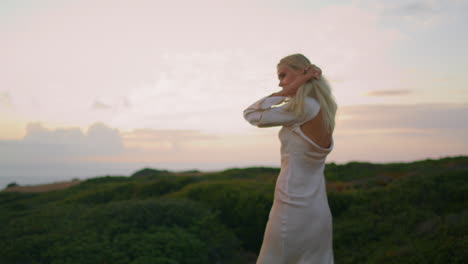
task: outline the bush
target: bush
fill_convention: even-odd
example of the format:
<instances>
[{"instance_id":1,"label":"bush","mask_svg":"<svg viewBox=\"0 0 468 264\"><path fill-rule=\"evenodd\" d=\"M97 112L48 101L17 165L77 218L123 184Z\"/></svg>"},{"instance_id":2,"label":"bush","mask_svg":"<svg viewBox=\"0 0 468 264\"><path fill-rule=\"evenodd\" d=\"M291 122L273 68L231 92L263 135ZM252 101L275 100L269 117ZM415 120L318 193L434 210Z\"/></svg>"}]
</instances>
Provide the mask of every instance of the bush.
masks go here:
<instances>
[{"instance_id":1,"label":"bush","mask_svg":"<svg viewBox=\"0 0 468 264\"><path fill-rule=\"evenodd\" d=\"M0 263L112 263L140 263L145 260L150 259L162 263L230 263L226 260L236 260L237 253L240 248L239 242L233 233L220 223L216 215L204 206L193 201L168 199L143 200L114 202L90 207L85 205L71 204L50 204L38 210L31 211L26 215L4 222L0 228Z\"/></svg>"},{"instance_id":2,"label":"bush","mask_svg":"<svg viewBox=\"0 0 468 264\"><path fill-rule=\"evenodd\" d=\"M231 181L223 181L205 182L189 185L176 194L176 197L182 197L201 202L218 212L221 220L225 225L232 229L242 242L243 248L255 252L259 250L263 239L263 235L270 208L272 207L273 193L273 185L249 180L233 180Z\"/></svg>"},{"instance_id":3,"label":"bush","mask_svg":"<svg viewBox=\"0 0 468 264\"><path fill-rule=\"evenodd\" d=\"M8 188L12 187L19 186L16 182L12 182L8 184L7 187Z\"/></svg>"}]
</instances>

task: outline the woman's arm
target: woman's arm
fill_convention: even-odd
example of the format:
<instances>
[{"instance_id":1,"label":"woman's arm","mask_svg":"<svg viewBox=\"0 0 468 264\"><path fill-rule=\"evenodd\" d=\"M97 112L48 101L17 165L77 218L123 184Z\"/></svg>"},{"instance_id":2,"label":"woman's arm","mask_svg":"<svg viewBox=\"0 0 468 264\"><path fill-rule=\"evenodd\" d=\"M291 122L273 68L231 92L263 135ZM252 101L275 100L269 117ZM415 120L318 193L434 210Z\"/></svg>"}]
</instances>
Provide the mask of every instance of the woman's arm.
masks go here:
<instances>
[{"instance_id":1,"label":"woman's arm","mask_svg":"<svg viewBox=\"0 0 468 264\"><path fill-rule=\"evenodd\" d=\"M251 124L255 126L262 127L267 127L283 125L287 125L294 122L296 118L294 112L289 112L284 110L283 107L271 107L274 105L280 104L287 97L281 96L267 96L262 98L256 102L245 109L243 113L245 119Z\"/></svg>"},{"instance_id":2,"label":"woman's arm","mask_svg":"<svg viewBox=\"0 0 468 264\"><path fill-rule=\"evenodd\" d=\"M272 106L280 104L287 97L279 96L266 96L256 102L244 110L244 117L250 124L259 127L286 126L304 122L312 118L319 111L320 105L313 99L306 100L306 105L304 115L297 116L294 111L290 111L286 110L286 104L280 105L282 106L272 107Z\"/></svg>"}]
</instances>

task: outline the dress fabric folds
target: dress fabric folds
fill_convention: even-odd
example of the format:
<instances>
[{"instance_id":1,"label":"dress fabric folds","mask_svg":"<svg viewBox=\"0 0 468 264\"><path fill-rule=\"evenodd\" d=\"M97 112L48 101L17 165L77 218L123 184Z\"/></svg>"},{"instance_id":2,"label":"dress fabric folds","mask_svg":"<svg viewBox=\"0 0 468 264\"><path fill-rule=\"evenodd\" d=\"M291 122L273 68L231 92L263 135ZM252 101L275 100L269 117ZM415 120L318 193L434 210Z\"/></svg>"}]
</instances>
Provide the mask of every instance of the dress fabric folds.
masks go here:
<instances>
[{"instance_id":1,"label":"dress fabric folds","mask_svg":"<svg viewBox=\"0 0 468 264\"><path fill-rule=\"evenodd\" d=\"M313 97L307 97L304 103L304 115L298 116L293 112L285 110L287 102L279 106L287 98L282 96L267 96L259 100L244 110L244 118L253 125L260 127L282 126L279 132L279 137L281 144L281 169L275 185L274 200L269 215L257 264L334 264L332 241L332 217L327 199L324 172L326 158L333 148L333 137L331 144L328 148L321 147L303 133L300 126L315 117L320 110L320 105Z\"/></svg>"}]
</instances>

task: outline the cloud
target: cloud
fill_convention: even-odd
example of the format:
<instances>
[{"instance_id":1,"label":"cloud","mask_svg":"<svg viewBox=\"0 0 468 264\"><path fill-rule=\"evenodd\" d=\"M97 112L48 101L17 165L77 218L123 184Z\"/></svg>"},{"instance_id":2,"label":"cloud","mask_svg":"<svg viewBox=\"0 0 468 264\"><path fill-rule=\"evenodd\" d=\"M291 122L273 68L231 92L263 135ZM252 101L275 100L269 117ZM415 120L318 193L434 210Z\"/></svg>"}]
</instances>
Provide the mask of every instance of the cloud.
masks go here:
<instances>
[{"instance_id":1,"label":"cloud","mask_svg":"<svg viewBox=\"0 0 468 264\"><path fill-rule=\"evenodd\" d=\"M406 27L405 30L409 27L414 30L434 26L442 23L453 18L454 12L452 12L466 7L467 1L465 0L454 1L432 0L414 0L410 1L404 0L391 0L381 1L359 0L354 2L355 4L367 9L372 10L381 16L382 20L391 25L397 24Z\"/></svg>"},{"instance_id":2,"label":"cloud","mask_svg":"<svg viewBox=\"0 0 468 264\"><path fill-rule=\"evenodd\" d=\"M341 127L344 133L355 131L359 131L363 132L375 130L388 134L397 129L413 130L419 133L423 133L428 130L444 131L449 134L459 130L468 130L468 104L429 104L399 105L366 105L344 106L339 109L339 114L346 117L337 121L337 126Z\"/></svg>"},{"instance_id":3,"label":"cloud","mask_svg":"<svg viewBox=\"0 0 468 264\"><path fill-rule=\"evenodd\" d=\"M419 1L421 2L405 3L394 7L389 9L385 11L383 15L394 16L397 18L403 19L407 24L416 25L420 25L425 26L437 24L444 20L444 15L441 9L443 4L439 1Z\"/></svg>"},{"instance_id":4,"label":"cloud","mask_svg":"<svg viewBox=\"0 0 468 264\"><path fill-rule=\"evenodd\" d=\"M208 141L216 139L216 136L206 134L193 130L176 130L166 129L162 130L146 129L137 129L130 132L122 133L122 137L125 142L125 145L130 148L136 148L141 150L145 150L157 153L163 153L167 154L171 153L184 151L187 145L185 144L195 141Z\"/></svg>"},{"instance_id":5,"label":"cloud","mask_svg":"<svg viewBox=\"0 0 468 264\"><path fill-rule=\"evenodd\" d=\"M29 123L26 128L26 134L22 140L0 140L0 155L2 162L23 163L35 163L46 162L71 161L91 155L104 155L117 154L123 151L123 147L122 140L118 131L110 128L101 123L97 123L90 126L85 135L79 128L59 128L52 130L47 129L40 123Z\"/></svg>"},{"instance_id":6,"label":"cloud","mask_svg":"<svg viewBox=\"0 0 468 264\"><path fill-rule=\"evenodd\" d=\"M138 129L127 132L121 132L102 123L92 124L85 133L78 128L71 127L65 128L48 129L38 122L26 125L26 134L21 140L0 140L0 163L29 164L63 162L106 161L138 162L145 161L190 160L189 156L195 153L205 146L209 146L214 141L218 140L217 136L203 133L195 130L170 130Z\"/></svg>"},{"instance_id":7,"label":"cloud","mask_svg":"<svg viewBox=\"0 0 468 264\"><path fill-rule=\"evenodd\" d=\"M96 102L95 100L92 106L92 109L99 110L106 110L112 108L110 105L106 104L96 100Z\"/></svg>"},{"instance_id":8,"label":"cloud","mask_svg":"<svg viewBox=\"0 0 468 264\"><path fill-rule=\"evenodd\" d=\"M165 129L192 130L209 130L215 127L226 129L234 129L243 123L241 109L251 103L248 95L259 97L276 90L275 69L274 59L270 58L271 63L263 61L257 58L265 58L266 54L260 53L256 59L249 57L246 53L231 51L213 51L209 52L166 53L157 62L159 70L154 75L154 81L131 89L124 100L124 107L119 109L111 121L113 126L120 127L150 127L157 130Z\"/></svg>"},{"instance_id":9,"label":"cloud","mask_svg":"<svg viewBox=\"0 0 468 264\"><path fill-rule=\"evenodd\" d=\"M396 89L394 90L377 90L371 91L366 94L368 96L397 96L406 95L411 93L411 91L409 90L399 89L401 90Z\"/></svg>"},{"instance_id":10,"label":"cloud","mask_svg":"<svg viewBox=\"0 0 468 264\"><path fill-rule=\"evenodd\" d=\"M418 15L428 13L434 13L438 9L436 5L438 3L436 2L421 1L419 2L405 3L388 10L387 12L389 13L401 15Z\"/></svg>"}]
</instances>

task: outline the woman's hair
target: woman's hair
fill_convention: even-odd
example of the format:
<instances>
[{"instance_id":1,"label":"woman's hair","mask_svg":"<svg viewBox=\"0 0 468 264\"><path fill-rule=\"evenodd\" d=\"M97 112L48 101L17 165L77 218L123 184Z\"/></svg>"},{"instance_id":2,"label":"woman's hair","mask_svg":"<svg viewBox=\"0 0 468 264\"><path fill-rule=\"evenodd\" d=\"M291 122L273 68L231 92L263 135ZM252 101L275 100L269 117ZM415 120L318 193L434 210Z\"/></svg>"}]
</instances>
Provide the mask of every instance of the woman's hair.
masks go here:
<instances>
[{"instance_id":1,"label":"woman's hair","mask_svg":"<svg viewBox=\"0 0 468 264\"><path fill-rule=\"evenodd\" d=\"M322 117L326 127L330 128L330 132L333 132L335 125L335 117L337 109L337 105L332 94L330 85L322 75L319 80L313 79L307 82L298 89L294 97L289 100L286 110L293 111L298 115L302 115L304 111L304 102L306 97L309 96L315 98L320 105L322 112ZM311 65L317 68L317 66L311 64L309 60L303 54L292 54L281 59L278 65L285 65L298 72L302 72L304 68Z\"/></svg>"}]
</instances>

